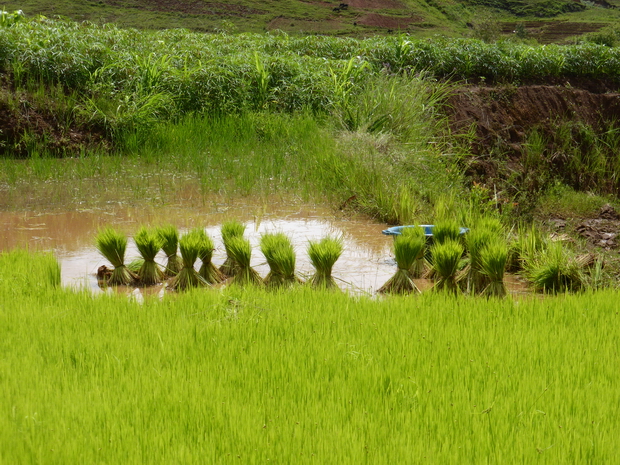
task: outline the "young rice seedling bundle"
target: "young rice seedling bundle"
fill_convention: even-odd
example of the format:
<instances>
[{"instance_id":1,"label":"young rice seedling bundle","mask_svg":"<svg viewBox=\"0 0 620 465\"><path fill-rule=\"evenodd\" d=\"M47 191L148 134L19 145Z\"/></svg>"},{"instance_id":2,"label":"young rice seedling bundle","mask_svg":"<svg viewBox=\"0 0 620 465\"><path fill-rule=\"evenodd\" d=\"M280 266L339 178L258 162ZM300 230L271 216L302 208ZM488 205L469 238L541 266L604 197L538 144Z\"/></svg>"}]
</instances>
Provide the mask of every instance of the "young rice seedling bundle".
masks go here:
<instances>
[{"instance_id":1,"label":"young rice seedling bundle","mask_svg":"<svg viewBox=\"0 0 620 465\"><path fill-rule=\"evenodd\" d=\"M182 262L177 253L178 249L179 234L177 228L171 224L158 228L158 233L162 241L162 248L167 257L167 263L164 271L165 277L172 277L177 275L182 266Z\"/></svg>"},{"instance_id":2,"label":"young rice seedling bundle","mask_svg":"<svg viewBox=\"0 0 620 465\"><path fill-rule=\"evenodd\" d=\"M435 289L457 293L458 289L456 278L460 262L464 249L459 240L450 239L441 243L437 243L432 246L433 262L433 267L435 271L435 276L436 280Z\"/></svg>"},{"instance_id":3,"label":"young rice seedling bundle","mask_svg":"<svg viewBox=\"0 0 620 465\"><path fill-rule=\"evenodd\" d=\"M198 255L202 263L198 273L208 284L217 284L224 281L225 277L215 266L212 262L213 252L215 248L213 240L204 230L199 230L202 231L201 238L200 250Z\"/></svg>"},{"instance_id":4,"label":"young rice seedling bundle","mask_svg":"<svg viewBox=\"0 0 620 465\"><path fill-rule=\"evenodd\" d=\"M176 290L185 290L193 287L206 286L207 282L198 274L194 268L194 264L198 258L203 242L203 231L195 229L182 236L179 241L179 247L181 254L183 266L177 276L173 278L170 287Z\"/></svg>"},{"instance_id":5,"label":"young rice seedling bundle","mask_svg":"<svg viewBox=\"0 0 620 465\"><path fill-rule=\"evenodd\" d=\"M143 261L138 273L141 283L145 285L151 285L159 283L163 280L164 274L155 261L155 258L162 245L162 241L161 237L156 230L148 229L142 226L135 235L134 240Z\"/></svg>"},{"instance_id":6,"label":"young rice seedling bundle","mask_svg":"<svg viewBox=\"0 0 620 465\"><path fill-rule=\"evenodd\" d=\"M263 281L258 273L250 266L251 256L251 246L249 240L240 236L236 236L228 240L228 252L235 263L237 268L232 282L239 285L253 284L258 285L264 285Z\"/></svg>"},{"instance_id":7,"label":"young rice seedling bundle","mask_svg":"<svg viewBox=\"0 0 620 465\"><path fill-rule=\"evenodd\" d=\"M308 254L310 258L311 262L315 269L315 273L311 278L309 282L313 287L322 288L330 288L337 287L336 283L332 276L332 270L333 266L343 252L343 242L342 238L330 237L328 236L319 241L310 241L308 249Z\"/></svg>"},{"instance_id":8,"label":"young rice seedling bundle","mask_svg":"<svg viewBox=\"0 0 620 465\"><path fill-rule=\"evenodd\" d=\"M295 271L296 258L294 250L289 237L283 233L267 233L262 235L260 243L261 250L265 257L270 268L269 274L265 277L264 281L267 286L272 288L288 285L292 285L301 282L301 279L296 276Z\"/></svg>"},{"instance_id":9,"label":"young rice seedling bundle","mask_svg":"<svg viewBox=\"0 0 620 465\"><path fill-rule=\"evenodd\" d=\"M413 228L403 228L401 235L396 236L394 242L394 253L398 268L397 272L377 291L380 293L393 293L402 294L414 292L420 292L413 280L414 276L413 271L416 261L423 256L425 248L425 240L424 231L419 227Z\"/></svg>"},{"instance_id":10,"label":"young rice seedling bundle","mask_svg":"<svg viewBox=\"0 0 620 465\"><path fill-rule=\"evenodd\" d=\"M498 238L491 241L484 246L480 252L480 272L486 276L489 281L483 292L486 296L504 297L506 294L506 287L503 280L508 256L508 245L502 240Z\"/></svg>"},{"instance_id":11,"label":"young rice seedling bundle","mask_svg":"<svg viewBox=\"0 0 620 465\"><path fill-rule=\"evenodd\" d=\"M128 285L133 284L137 281L138 276L127 268L124 263L127 244L127 238L110 227L100 231L96 239L96 246L99 251L115 268L105 284L112 285Z\"/></svg>"},{"instance_id":12,"label":"young rice seedling bundle","mask_svg":"<svg viewBox=\"0 0 620 465\"><path fill-rule=\"evenodd\" d=\"M219 269L226 277L233 277L236 273L238 267L230 253L229 244L232 239L236 237L242 237L245 231L245 226L238 221L232 220L223 223L221 227L221 233L224 246L227 256L224 262Z\"/></svg>"}]
</instances>

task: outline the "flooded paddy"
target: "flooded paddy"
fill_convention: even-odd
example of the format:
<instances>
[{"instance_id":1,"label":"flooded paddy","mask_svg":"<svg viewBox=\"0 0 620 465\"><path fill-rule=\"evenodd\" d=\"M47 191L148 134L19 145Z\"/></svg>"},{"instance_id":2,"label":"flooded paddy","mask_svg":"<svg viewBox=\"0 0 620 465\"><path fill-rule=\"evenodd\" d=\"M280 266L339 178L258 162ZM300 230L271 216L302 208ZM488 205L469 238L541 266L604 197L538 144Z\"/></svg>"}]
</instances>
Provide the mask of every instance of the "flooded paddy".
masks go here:
<instances>
[{"instance_id":1,"label":"flooded paddy","mask_svg":"<svg viewBox=\"0 0 620 465\"><path fill-rule=\"evenodd\" d=\"M139 256L131 237L141 225L159 226L170 223L178 227L181 233L195 227L204 227L216 244L213 260L217 267L225 260L225 253L220 234L220 226L225 220L237 219L246 225L246 236L253 246L252 265L262 277L267 275L269 268L259 248L260 235L267 232L285 232L291 239L296 252L298 273L303 277L311 275L314 271L307 254L308 241L322 238L328 235L338 235L344 238L344 252L334 266L333 274L342 289L373 293L395 272L395 266L391 252L392 239L380 233L387 226L362 217L338 215L326 208L302 205L286 205L275 202L269 204L253 205L243 201L226 202L203 205L154 207L116 204L68 211L58 210L37 210L14 212L0 211L0 251L18 247L28 247L34 250L52 250L60 263L63 285L76 288L85 287L95 292L103 292L97 284L96 273L99 266L108 264L95 247L95 236L100 228L108 226L115 227L130 237L126 257L126 264ZM165 256L160 252L157 261L161 264L165 262ZM147 292L160 292L163 287L157 286ZM134 293L143 291L131 289Z\"/></svg>"}]
</instances>

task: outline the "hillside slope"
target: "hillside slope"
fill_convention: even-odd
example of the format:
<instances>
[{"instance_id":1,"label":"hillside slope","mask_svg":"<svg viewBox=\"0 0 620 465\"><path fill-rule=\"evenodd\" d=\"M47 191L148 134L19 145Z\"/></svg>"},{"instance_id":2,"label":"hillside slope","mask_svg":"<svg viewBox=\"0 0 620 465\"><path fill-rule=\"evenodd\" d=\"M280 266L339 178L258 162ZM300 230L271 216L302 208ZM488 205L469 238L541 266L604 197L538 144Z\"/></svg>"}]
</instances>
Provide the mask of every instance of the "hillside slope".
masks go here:
<instances>
[{"instance_id":1,"label":"hillside slope","mask_svg":"<svg viewBox=\"0 0 620 465\"><path fill-rule=\"evenodd\" d=\"M112 22L128 27L159 29L164 28L186 28L197 31L212 32L219 30L246 32L259 32L271 30L280 30L291 33L361 36L405 32L418 36L441 34L456 36L487 35L514 35L517 30L521 36L528 36L542 42L561 42L571 36L591 32L620 21L620 0L598 0L594 2L535 0L375 0L280 0L276 2L260 0L238 0L231 2L221 2L197 0L89 0L85 1L65 0L22 0L3 3L3 9L10 11L20 9L27 15L63 16L77 20L86 20L99 23Z\"/></svg>"}]
</instances>

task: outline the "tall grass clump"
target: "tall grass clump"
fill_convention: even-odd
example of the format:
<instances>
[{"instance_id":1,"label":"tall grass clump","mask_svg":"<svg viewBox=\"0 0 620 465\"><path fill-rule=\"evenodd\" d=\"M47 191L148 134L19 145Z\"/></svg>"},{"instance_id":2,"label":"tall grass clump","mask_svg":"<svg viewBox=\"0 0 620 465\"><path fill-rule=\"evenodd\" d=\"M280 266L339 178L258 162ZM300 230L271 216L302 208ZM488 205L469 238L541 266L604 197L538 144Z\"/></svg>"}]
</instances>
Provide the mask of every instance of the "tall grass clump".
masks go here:
<instances>
[{"instance_id":1,"label":"tall grass clump","mask_svg":"<svg viewBox=\"0 0 620 465\"><path fill-rule=\"evenodd\" d=\"M431 248L433 259L434 276L436 281L434 289L451 292L456 294L458 292L457 275L464 250L463 246L458 240L450 239L443 242L435 243Z\"/></svg>"},{"instance_id":2,"label":"tall grass clump","mask_svg":"<svg viewBox=\"0 0 620 465\"><path fill-rule=\"evenodd\" d=\"M58 262L52 253L34 253L21 249L16 249L5 252L0 252L0 293L11 295L16 292L23 294L37 295L41 292L58 288L61 282L61 270Z\"/></svg>"},{"instance_id":3,"label":"tall grass clump","mask_svg":"<svg viewBox=\"0 0 620 465\"><path fill-rule=\"evenodd\" d=\"M394 252L398 270L378 291L380 293L385 293L404 294L414 292L420 293L412 278L419 276L419 271L416 266L416 263L424 259L424 253L426 241L423 228L418 227L413 228L403 228L401 235L395 237L394 244Z\"/></svg>"},{"instance_id":4,"label":"tall grass clump","mask_svg":"<svg viewBox=\"0 0 620 465\"><path fill-rule=\"evenodd\" d=\"M167 261L164 273L165 277L172 277L176 276L182 267L182 263L181 259L178 255L178 248L179 236L177 228L171 224L158 228L158 233L162 242L162 249L166 255Z\"/></svg>"},{"instance_id":5,"label":"tall grass clump","mask_svg":"<svg viewBox=\"0 0 620 465\"><path fill-rule=\"evenodd\" d=\"M581 290L583 286L583 276L579 265L575 259L560 242L551 242L544 251L540 253L526 264L525 271L526 276L534 285L537 290L547 293L556 293Z\"/></svg>"},{"instance_id":6,"label":"tall grass clump","mask_svg":"<svg viewBox=\"0 0 620 465\"><path fill-rule=\"evenodd\" d=\"M224 246L226 253L226 259L219 269L220 272L227 277L233 277L236 273L238 266L231 254L229 245L232 239L243 236L246 226L235 220L223 222L221 229L221 233Z\"/></svg>"},{"instance_id":7,"label":"tall grass clump","mask_svg":"<svg viewBox=\"0 0 620 465\"><path fill-rule=\"evenodd\" d=\"M155 257L162 247L162 240L157 230L150 230L142 226L134 236L134 241L143 260L143 262L137 274L138 274L141 283L145 285L151 285L159 283L163 280L164 274L155 261Z\"/></svg>"},{"instance_id":8,"label":"tall grass clump","mask_svg":"<svg viewBox=\"0 0 620 465\"><path fill-rule=\"evenodd\" d=\"M263 281L258 273L250 266L252 249L249 240L240 236L229 239L228 244L228 252L236 265L236 269L233 278L233 283L240 285L254 284L255 285L264 285Z\"/></svg>"},{"instance_id":9,"label":"tall grass clump","mask_svg":"<svg viewBox=\"0 0 620 465\"><path fill-rule=\"evenodd\" d=\"M198 273L208 284L217 284L224 281L225 277L212 262L213 253L215 248L213 240L203 229L202 232L202 238L200 246L200 250L198 255L202 263Z\"/></svg>"},{"instance_id":10,"label":"tall grass clump","mask_svg":"<svg viewBox=\"0 0 620 465\"><path fill-rule=\"evenodd\" d=\"M508 257L508 247L506 243L500 239L495 239L485 245L480 252L479 261L480 259L480 272L488 278L488 283L483 292L486 296L503 297L507 294L505 283L503 279Z\"/></svg>"},{"instance_id":11,"label":"tall grass clump","mask_svg":"<svg viewBox=\"0 0 620 465\"><path fill-rule=\"evenodd\" d=\"M265 277L264 281L267 286L273 288L292 285L301 282L301 279L295 275L296 255L290 239L285 233L266 233L261 236L260 247L262 252L265 257L270 268L269 274Z\"/></svg>"},{"instance_id":12,"label":"tall grass clump","mask_svg":"<svg viewBox=\"0 0 620 465\"><path fill-rule=\"evenodd\" d=\"M336 283L332 275L332 270L333 266L343 252L343 239L340 237L332 237L328 236L318 241L310 241L308 249L308 254L312 264L316 271L309 281L312 286L316 288L330 288L337 287Z\"/></svg>"},{"instance_id":13,"label":"tall grass clump","mask_svg":"<svg viewBox=\"0 0 620 465\"><path fill-rule=\"evenodd\" d=\"M181 254L183 266L177 275L173 279L170 284L170 288L174 290L185 290L197 287L206 286L207 282L199 275L194 268L195 263L201 250L203 242L202 230L196 230L190 231L181 237L179 241L179 247Z\"/></svg>"},{"instance_id":14,"label":"tall grass clump","mask_svg":"<svg viewBox=\"0 0 620 465\"><path fill-rule=\"evenodd\" d=\"M541 231L534 224L528 225L519 224L510 242L509 251L508 269L511 271L519 271L527 268L527 263L534 259L547 247L546 241Z\"/></svg>"},{"instance_id":15,"label":"tall grass clump","mask_svg":"<svg viewBox=\"0 0 620 465\"><path fill-rule=\"evenodd\" d=\"M106 228L98 233L96 240L96 246L102 256L108 260L114 268L113 272L107 280L105 284L112 285L129 285L133 284L139 279L138 275L128 269L124 262L127 243L127 237L111 228Z\"/></svg>"}]
</instances>

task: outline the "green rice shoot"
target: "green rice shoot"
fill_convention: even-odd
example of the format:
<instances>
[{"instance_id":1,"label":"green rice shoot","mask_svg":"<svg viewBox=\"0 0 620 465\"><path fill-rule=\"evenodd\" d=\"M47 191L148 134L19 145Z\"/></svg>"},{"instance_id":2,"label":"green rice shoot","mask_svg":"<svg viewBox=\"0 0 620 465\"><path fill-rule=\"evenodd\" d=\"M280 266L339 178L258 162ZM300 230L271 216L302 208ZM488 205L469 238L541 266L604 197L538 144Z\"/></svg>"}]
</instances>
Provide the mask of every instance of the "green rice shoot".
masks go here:
<instances>
[{"instance_id":1,"label":"green rice shoot","mask_svg":"<svg viewBox=\"0 0 620 465\"><path fill-rule=\"evenodd\" d=\"M133 284L138 280L138 276L127 268L124 263L127 244L127 237L111 228L105 228L99 232L96 238L96 246L102 256L108 260L114 268L111 275L104 284L115 286L120 285L129 285Z\"/></svg>"},{"instance_id":2,"label":"green rice shoot","mask_svg":"<svg viewBox=\"0 0 620 465\"><path fill-rule=\"evenodd\" d=\"M183 264L182 268L177 275L172 280L169 287L174 290L186 290L192 288L207 286L208 283L202 278L194 268L194 264L198 257L203 243L202 230L198 229L194 229L182 236L179 241L179 247Z\"/></svg>"},{"instance_id":3,"label":"green rice shoot","mask_svg":"<svg viewBox=\"0 0 620 465\"><path fill-rule=\"evenodd\" d=\"M482 272L481 255L483 250L489 243L493 236L492 231L482 226L477 225L472 227L465 237L465 241L469 257L469 263L467 269L467 288L470 293L478 293L483 291L488 285L490 281L488 275Z\"/></svg>"},{"instance_id":4,"label":"green rice shoot","mask_svg":"<svg viewBox=\"0 0 620 465\"><path fill-rule=\"evenodd\" d=\"M134 241L143 260L144 260L138 272L141 284L146 285L153 285L162 282L164 278L164 274L155 261L155 257L161 249L162 245L162 240L156 229L148 229L142 226L134 236Z\"/></svg>"},{"instance_id":5,"label":"green rice shoot","mask_svg":"<svg viewBox=\"0 0 620 465\"><path fill-rule=\"evenodd\" d=\"M228 240L228 252L236 265L237 268L233 277L232 283L243 286L250 284L262 286L264 282L258 273L250 266L252 249L249 240L238 235L237 237L233 237Z\"/></svg>"},{"instance_id":6,"label":"green rice shoot","mask_svg":"<svg viewBox=\"0 0 620 465\"><path fill-rule=\"evenodd\" d=\"M579 265L575 259L563 245L561 242L551 242L544 251L531 259L526 265L525 273L527 277L534 285L536 290L548 293L557 293L580 290L583 286L583 274Z\"/></svg>"},{"instance_id":7,"label":"green rice shoot","mask_svg":"<svg viewBox=\"0 0 620 465\"><path fill-rule=\"evenodd\" d=\"M261 236L260 247L262 252L265 257L270 268L270 271L264 280L265 284L271 288L294 285L303 281L295 274L296 256L290 238L284 233L266 233Z\"/></svg>"},{"instance_id":8,"label":"green rice shoot","mask_svg":"<svg viewBox=\"0 0 620 465\"><path fill-rule=\"evenodd\" d=\"M233 220L222 223L221 230L222 239L226 253L226 259L219 269L220 272L227 277L233 277L236 273L238 267L231 255L229 249L229 244L230 240L236 237L242 237L245 231L246 226L236 220Z\"/></svg>"},{"instance_id":9,"label":"green rice shoot","mask_svg":"<svg viewBox=\"0 0 620 465\"><path fill-rule=\"evenodd\" d=\"M508 257L508 246L502 239L496 239L487 243L480 252L479 260L480 272L488 277L489 282L483 292L486 296L503 297L507 294L506 287L504 281L504 274Z\"/></svg>"},{"instance_id":10,"label":"green rice shoot","mask_svg":"<svg viewBox=\"0 0 620 465\"><path fill-rule=\"evenodd\" d=\"M396 272L377 292L381 293L408 294L413 292L420 293L419 289L413 281L414 277L413 271L416 266L416 262L420 260L420 256L423 259L426 241L423 229L419 227L413 228L404 228L400 235L396 236L394 242L394 253L398 268Z\"/></svg>"},{"instance_id":11,"label":"green rice shoot","mask_svg":"<svg viewBox=\"0 0 620 465\"><path fill-rule=\"evenodd\" d=\"M442 243L437 243L432 246L433 262L433 267L435 271L435 277L436 281L434 289L447 291L453 293L458 293L457 275L464 249L461 243L453 238Z\"/></svg>"},{"instance_id":12,"label":"green rice shoot","mask_svg":"<svg viewBox=\"0 0 620 465\"><path fill-rule=\"evenodd\" d=\"M335 288L337 285L332 275L332 269L335 263L342 254L344 245L342 237L335 237L329 236L317 241L309 241L308 253L310 260L315 269L314 275L310 278L309 283L316 288Z\"/></svg>"},{"instance_id":13,"label":"green rice shoot","mask_svg":"<svg viewBox=\"0 0 620 465\"><path fill-rule=\"evenodd\" d=\"M178 254L178 249L179 235L178 230L174 225L170 224L158 228L158 233L162 241L162 249L166 255L167 261L164 273L166 277L171 277L176 276L182 267L182 261Z\"/></svg>"},{"instance_id":14,"label":"green rice shoot","mask_svg":"<svg viewBox=\"0 0 620 465\"><path fill-rule=\"evenodd\" d=\"M444 219L439 221L434 225L433 230L433 242L437 244L442 244L445 242L450 240L455 241L459 240L460 234L460 227L456 221L449 219Z\"/></svg>"},{"instance_id":15,"label":"green rice shoot","mask_svg":"<svg viewBox=\"0 0 620 465\"><path fill-rule=\"evenodd\" d=\"M198 256L202 263L201 264L198 274L209 284L217 284L224 281L225 277L212 262L213 253L215 249L213 239L202 229L202 239Z\"/></svg>"}]
</instances>

